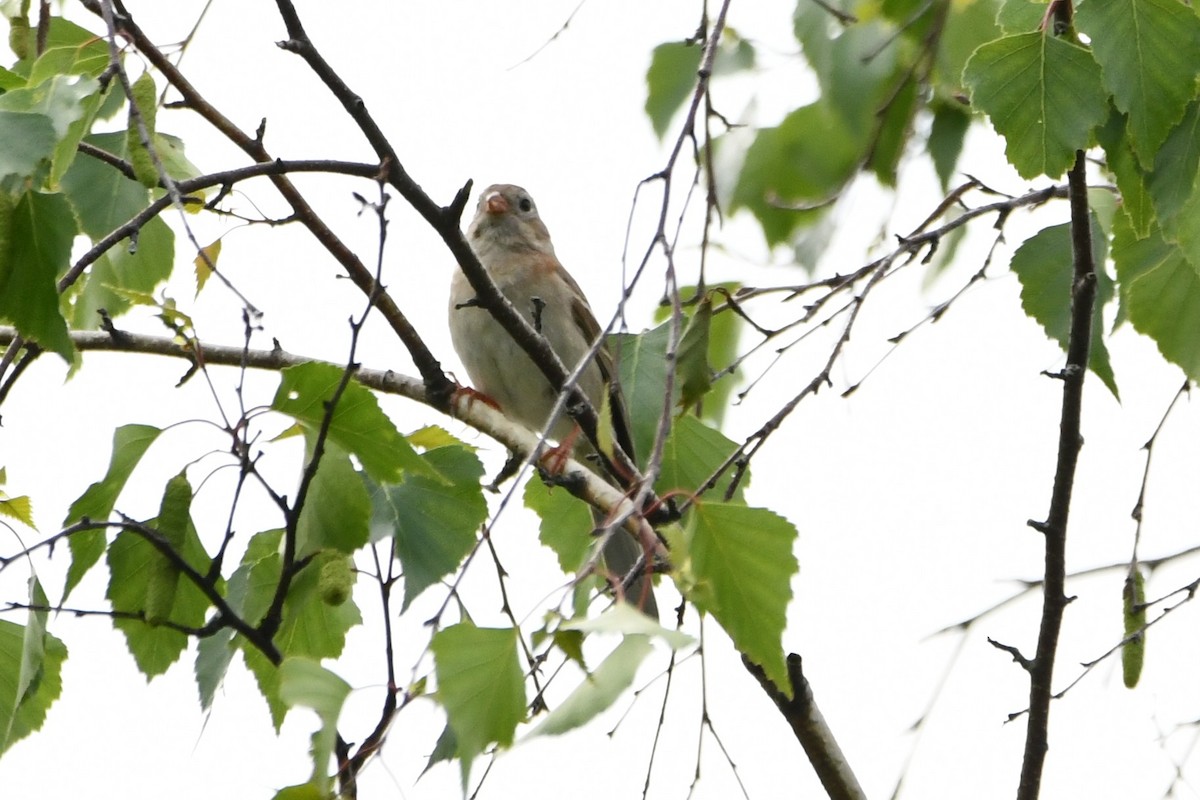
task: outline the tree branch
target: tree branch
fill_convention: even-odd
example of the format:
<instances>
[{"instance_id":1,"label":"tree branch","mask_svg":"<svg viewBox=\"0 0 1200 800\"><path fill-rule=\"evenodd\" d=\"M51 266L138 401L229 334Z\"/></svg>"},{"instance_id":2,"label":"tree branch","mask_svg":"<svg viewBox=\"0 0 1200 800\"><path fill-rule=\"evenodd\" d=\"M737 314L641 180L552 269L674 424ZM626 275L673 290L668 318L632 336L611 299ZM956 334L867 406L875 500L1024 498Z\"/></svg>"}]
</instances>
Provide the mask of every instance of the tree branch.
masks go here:
<instances>
[{"instance_id":1,"label":"tree branch","mask_svg":"<svg viewBox=\"0 0 1200 800\"><path fill-rule=\"evenodd\" d=\"M263 144L261 127L257 136L250 136L208 102L133 20L126 10L118 4L119 15L114 21L116 30L134 44L140 53L163 75L180 94L185 105L197 113L256 162L262 163L274 160ZM375 279L371 271L325 223L291 181L282 175L271 175L271 181L292 208L295 216L342 266L355 285L367 296L375 291ZM408 351L425 382L432 403L440 408L448 404L454 386L415 329L387 292L380 292L377 307ZM101 13L96 0L80 0L93 13Z\"/></svg>"},{"instance_id":2,"label":"tree branch","mask_svg":"<svg viewBox=\"0 0 1200 800\"><path fill-rule=\"evenodd\" d=\"M791 693L790 697L779 689L766 675L762 668L743 656L743 665L759 682L791 727L828 794L830 800L865 800L866 797L815 702L811 688L802 671L802 659L798 654L792 653L787 656L788 673Z\"/></svg>"},{"instance_id":3,"label":"tree branch","mask_svg":"<svg viewBox=\"0 0 1200 800\"><path fill-rule=\"evenodd\" d=\"M1045 537L1045 575L1043 587L1043 609L1036 653L1030 665L1030 698L1025 749L1017 798L1021 800L1035 800L1039 794L1048 740L1048 726L1054 664L1064 612L1069 599L1065 594L1065 548L1070 505L1079 453L1082 444L1081 427L1082 396L1089 357L1096 290L1095 266L1092 252L1084 151L1080 150L1068 177L1073 257L1071 321L1066 364L1062 373L1063 393L1056 472L1049 512L1045 522L1034 525Z\"/></svg>"},{"instance_id":4,"label":"tree branch","mask_svg":"<svg viewBox=\"0 0 1200 800\"><path fill-rule=\"evenodd\" d=\"M70 336L77 349L164 355L194 363L199 351L206 366L218 365L275 371L320 360L288 353L279 347L267 350L192 342L190 348L170 337L120 332L116 335L101 331L71 331ZM568 459L563 469L561 485L574 495L610 517L624 520L623 527L641 541L657 540L648 523L624 493L604 480L586 465L574 459ZM487 435L514 452L523 455L537 451L543 442L537 434L511 420L498 410L465 394L455 396L449 407L439 410ZM437 408L429 396L424 382L417 378L388 370L358 369L353 378L368 389L401 396ZM0 346L9 344L18 337L15 328L0 325Z\"/></svg>"},{"instance_id":5,"label":"tree branch","mask_svg":"<svg viewBox=\"0 0 1200 800\"><path fill-rule=\"evenodd\" d=\"M358 126L382 163L388 183L420 214L439 236L455 258L475 291L479 306L491 314L536 364L556 391L569 393L568 400L574 419L595 449L609 474L622 485L630 484L626 476L639 474L635 464L615 443L612 449L618 453L615 464L610 463L605 449L599 446L597 410L577 385L577 378L559 358L545 338L518 312L501 292L483 267L461 231L461 215L469 198L471 182L467 182L450 205L444 208L435 203L406 170L397 154L360 97L342 79L322 56L307 33L292 2L288 0L275 0L290 38L278 44L282 49L298 54L322 81ZM596 342L593 351L602 343Z\"/></svg>"}]
</instances>

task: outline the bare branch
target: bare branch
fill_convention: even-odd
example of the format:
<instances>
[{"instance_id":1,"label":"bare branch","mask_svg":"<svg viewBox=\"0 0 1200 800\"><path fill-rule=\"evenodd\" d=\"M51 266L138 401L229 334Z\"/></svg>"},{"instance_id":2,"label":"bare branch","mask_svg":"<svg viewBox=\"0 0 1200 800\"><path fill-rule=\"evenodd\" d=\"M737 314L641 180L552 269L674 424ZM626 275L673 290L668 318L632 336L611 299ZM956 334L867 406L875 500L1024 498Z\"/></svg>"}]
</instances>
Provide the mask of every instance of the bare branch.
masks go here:
<instances>
[{"instance_id":1,"label":"bare branch","mask_svg":"<svg viewBox=\"0 0 1200 800\"><path fill-rule=\"evenodd\" d=\"M828 794L830 800L865 800L866 797L815 702L811 687L803 674L801 657L793 652L787 656L790 696L770 681L763 669L743 656L743 665L757 679L791 727Z\"/></svg>"},{"instance_id":2,"label":"bare branch","mask_svg":"<svg viewBox=\"0 0 1200 800\"><path fill-rule=\"evenodd\" d=\"M1030 700L1025 749L1017 798L1021 800L1035 800L1040 793L1042 773L1048 745L1049 709L1051 699L1054 665L1065 608L1069 601L1065 593L1065 558L1067 527L1075 474L1082 442L1081 421L1083 388L1088 365L1096 291L1096 275L1092 251L1086 177L1086 158L1081 149L1069 174L1069 192L1073 254L1073 272L1071 306L1071 325L1063 376L1063 394L1056 470L1049 513L1041 528L1045 539L1045 574L1043 588L1043 609L1036 653L1030 668Z\"/></svg>"}]
</instances>

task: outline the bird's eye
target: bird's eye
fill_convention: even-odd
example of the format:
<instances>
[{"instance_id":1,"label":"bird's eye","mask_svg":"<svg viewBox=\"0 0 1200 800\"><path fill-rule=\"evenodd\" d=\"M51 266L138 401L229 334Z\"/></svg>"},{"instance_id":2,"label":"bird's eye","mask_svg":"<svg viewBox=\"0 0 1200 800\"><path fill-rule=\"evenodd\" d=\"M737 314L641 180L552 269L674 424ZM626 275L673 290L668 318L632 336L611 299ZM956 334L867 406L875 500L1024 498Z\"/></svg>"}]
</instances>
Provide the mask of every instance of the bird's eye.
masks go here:
<instances>
[{"instance_id":1,"label":"bird's eye","mask_svg":"<svg viewBox=\"0 0 1200 800\"><path fill-rule=\"evenodd\" d=\"M531 211L533 207L532 201L527 197L521 197L518 203L519 208L523 213L527 213Z\"/></svg>"}]
</instances>

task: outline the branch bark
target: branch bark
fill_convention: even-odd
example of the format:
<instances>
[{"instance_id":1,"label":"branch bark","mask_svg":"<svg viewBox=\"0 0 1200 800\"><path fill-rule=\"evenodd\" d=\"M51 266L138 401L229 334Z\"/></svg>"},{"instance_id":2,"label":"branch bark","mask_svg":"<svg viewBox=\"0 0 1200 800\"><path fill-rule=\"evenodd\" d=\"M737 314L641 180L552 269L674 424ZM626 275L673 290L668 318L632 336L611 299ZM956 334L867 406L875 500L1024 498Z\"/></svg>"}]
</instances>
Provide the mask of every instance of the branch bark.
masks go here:
<instances>
[{"instance_id":1,"label":"branch bark","mask_svg":"<svg viewBox=\"0 0 1200 800\"><path fill-rule=\"evenodd\" d=\"M743 656L743 664L756 679L790 725L831 800L865 800L865 795L815 702L811 688L803 674L801 656L792 652L786 659L791 693L790 697L778 688L766 675L762 668Z\"/></svg>"},{"instance_id":2,"label":"branch bark","mask_svg":"<svg viewBox=\"0 0 1200 800\"><path fill-rule=\"evenodd\" d=\"M275 371L319 360L286 352L281 348L266 350L192 342L186 345L171 337L130 333L123 331L71 331L71 339L78 350L154 354L177 358L196 364L198 350L205 366L219 365ZM586 465L570 458L564 466L559 485L600 511L608 518L624 520L623 527L640 541L658 541L646 519L623 492L607 482ZM536 452L543 442L537 434L511 420L498 410L461 392L455 396L449 407L440 410L485 434L519 455ZM438 408L430 398L424 380L388 370L364 369L354 371L353 379L370 389L400 396ZM11 344L18 336L14 327L0 325L0 346Z\"/></svg>"},{"instance_id":3,"label":"branch bark","mask_svg":"<svg viewBox=\"0 0 1200 800\"><path fill-rule=\"evenodd\" d=\"M1084 151L1079 150L1068 178L1073 254L1073 274L1071 304L1071 322L1066 364L1060 376L1064 383L1056 470L1049 512L1045 521L1029 523L1045 537L1045 573L1043 587L1043 607L1036 654L1029 664L1030 695L1025 749L1017 800L1034 800L1039 796L1045 758L1048 747L1049 706L1051 701L1054 664L1065 608L1070 601L1065 592L1065 548L1070 505L1079 453L1082 445L1081 416L1083 389L1089 358L1096 291L1095 265L1092 251Z\"/></svg>"}]
</instances>

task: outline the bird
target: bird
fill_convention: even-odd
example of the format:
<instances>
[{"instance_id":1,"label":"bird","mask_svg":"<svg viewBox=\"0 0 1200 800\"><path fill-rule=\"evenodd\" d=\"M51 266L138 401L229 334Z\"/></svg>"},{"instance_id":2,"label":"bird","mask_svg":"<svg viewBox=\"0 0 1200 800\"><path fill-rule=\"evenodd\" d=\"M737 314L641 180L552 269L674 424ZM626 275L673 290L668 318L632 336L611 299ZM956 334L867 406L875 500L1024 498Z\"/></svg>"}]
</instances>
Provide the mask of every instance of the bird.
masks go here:
<instances>
[{"instance_id":1,"label":"bird","mask_svg":"<svg viewBox=\"0 0 1200 800\"><path fill-rule=\"evenodd\" d=\"M530 194L524 188L510 184L495 184L482 191L474 218L466 231L467 242L497 287L521 315L542 334L569 372L574 371L602 331L581 288L558 260L547 228ZM449 307L449 327L452 343L476 390L498 406L510 418L534 430L544 430L559 393L521 347L485 308L476 303L476 293L460 268L452 277ZM632 460L634 453L627 408L619 387L611 352L603 345L579 376L578 387L598 412L607 392L614 439ZM643 552L640 544L620 530L609 536L604 553L608 569L616 575L627 575ZM595 451L566 412L562 414L549 431L549 436L582 458ZM626 595L648 615L658 617L653 591L643 587L645 576L639 576L628 588Z\"/></svg>"}]
</instances>

